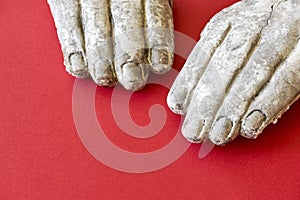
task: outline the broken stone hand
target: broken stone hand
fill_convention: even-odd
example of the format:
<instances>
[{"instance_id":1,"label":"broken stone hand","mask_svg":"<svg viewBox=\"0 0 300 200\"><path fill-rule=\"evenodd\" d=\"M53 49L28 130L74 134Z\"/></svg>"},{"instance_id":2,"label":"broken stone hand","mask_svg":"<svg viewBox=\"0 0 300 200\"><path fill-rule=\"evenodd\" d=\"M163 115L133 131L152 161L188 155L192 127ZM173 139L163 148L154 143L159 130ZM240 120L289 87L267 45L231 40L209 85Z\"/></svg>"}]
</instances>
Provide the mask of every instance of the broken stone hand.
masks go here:
<instances>
[{"instance_id":1,"label":"broken stone hand","mask_svg":"<svg viewBox=\"0 0 300 200\"><path fill-rule=\"evenodd\" d=\"M126 89L133 90L137 90L142 88L146 83L149 72L149 69L156 73L163 73L169 70L172 66L174 49L173 22L171 4L171 0L66 0L48 0L55 23L64 58L64 63L68 72L76 77L85 78L91 76L98 85L107 86L114 86L118 80Z\"/></svg>"},{"instance_id":2,"label":"broken stone hand","mask_svg":"<svg viewBox=\"0 0 300 200\"><path fill-rule=\"evenodd\" d=\"M244 0L225 9L213 17L201 34L201 38L190 55L185 65L175 81L169 93L167 100L169 107L177 114L187 114L182 129L183 134L190 142L202 142L209 139L215 144L222 145L231 141L240 134L248 138L256 138L266 126L278 119L300 95L300 4L299 0Z\"/></svg>"}]
</instances>

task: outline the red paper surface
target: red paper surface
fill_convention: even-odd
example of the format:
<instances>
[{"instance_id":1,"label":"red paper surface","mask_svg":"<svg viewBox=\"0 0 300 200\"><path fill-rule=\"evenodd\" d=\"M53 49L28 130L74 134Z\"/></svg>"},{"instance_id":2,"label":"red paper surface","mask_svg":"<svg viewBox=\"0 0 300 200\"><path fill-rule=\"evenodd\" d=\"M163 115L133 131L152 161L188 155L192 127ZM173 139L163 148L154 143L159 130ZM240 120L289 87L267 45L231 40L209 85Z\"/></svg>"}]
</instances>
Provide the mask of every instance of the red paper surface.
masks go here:
<instances>
[{"instance_id":1,"label":"red paper surface","mask_svg":"<svg viewBox=\"0 0 300 200\"><path fill-rule=\"evenodd\" d=\"M46 1L32 0L2 0L0 4L0 68L0 110L0 199L218 199L300 199L300 151L299 122L300 102L296 102L277 124L267 128L262 136L255 141L239 138L225 147L216 147L203 159L198 158L200 145L191 145L178 160L161 169L146 173L131 173L123 172L96 159L86 147L94 142L84 144L77 131L72 108L72 96L75 80L64 71L62 56L52 18ZM112 143L129 152L144 154L163 148L175 137L181 118L168 110L165 101L168 89L153 83L144 90L133 95L130 102L130 111L133 119L140 127L150 123L148 112L152 104L157 103L166 107L167 120L163 129L155 136L145 139L139 139L128 136L117 125L113 117L111 107L112 88L97 88L95 96L95 105L98 121L106 135ZM211 17L223 8L235 2L237 0L174 0L175 29L195 40L199 40L199 33ZM138 166L142 163L130 163L111 152L111 156L117 163ZM177 55L175 59L174 69L180 70L185 60ZM176 48L189 53L189 45L178 42ZM152 163L159 165L165 158L162 154L160 159ZM162 81L166 76L154 76ZM150 164L145 156L144 164ZM89 85L90 81L80 83ZM123 113L114 113L122 117ZM96 145L93 149L102 149ZM85 120L83 112L81 119Z\"/></svg>"}]
</instances>

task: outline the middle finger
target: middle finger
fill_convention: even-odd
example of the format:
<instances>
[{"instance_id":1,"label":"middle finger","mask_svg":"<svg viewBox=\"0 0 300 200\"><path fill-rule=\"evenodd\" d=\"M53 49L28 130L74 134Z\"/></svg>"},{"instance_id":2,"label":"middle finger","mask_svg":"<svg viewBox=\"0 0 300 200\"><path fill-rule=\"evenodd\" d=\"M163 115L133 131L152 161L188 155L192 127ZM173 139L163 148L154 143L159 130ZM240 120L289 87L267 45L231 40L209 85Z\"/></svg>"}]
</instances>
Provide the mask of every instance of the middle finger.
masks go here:
<instances>
[{"instance_id":1,"label":"middle finger","mask_svg":"<svg viewBox=\"0 0 300 200\"><path fill-rule=\"evenodd\" d=\"M146 83L148 76L149 72L148 65L146 61L145 41L144 34L144 24L145 18L142 0L111 0L111 10L113 23L115 56L115 67L118 78L120 83L127 89L135 91L142 88Z\"/></svg>"}]
</instances>

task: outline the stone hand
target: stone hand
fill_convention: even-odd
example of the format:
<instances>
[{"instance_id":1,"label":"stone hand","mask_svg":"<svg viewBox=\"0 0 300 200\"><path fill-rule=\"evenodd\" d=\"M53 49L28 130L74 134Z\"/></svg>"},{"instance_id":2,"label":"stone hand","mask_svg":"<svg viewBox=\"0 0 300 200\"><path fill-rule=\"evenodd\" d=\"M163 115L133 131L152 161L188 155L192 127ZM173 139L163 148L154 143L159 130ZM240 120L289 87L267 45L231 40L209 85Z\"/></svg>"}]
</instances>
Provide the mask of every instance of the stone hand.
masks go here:
<instances>
[{"instance_id":1,"label":"stone hand","mask_svg":"<svg viewBox=\"0 0 300 200\"><path fill-rule=\"evenodd\" d=\"M300 0L243 0L222 11L213 17L201 34L201 39L191 53L185 65L175 81L168 95L167 102L169 106L176 114L187 114L182 129L183 135L191 142L202 142L209 138L215 144L222 145L231 141L240 134L248 138L256 138L266 126L278 119L300 95Z\"/></svg>"},{"instance_id":2,"label":"stone hand","mask_svg":"<svg viewBox=\"0 0 300 200\"><path fill-rule=\"evenodd\" d=\"M104 86L114 86L118 80L127 90L137 90L142 88L146 84L148 75L150 70L156 73L163 73L167 71L171 68L173 61L174 43L172 9L170 0L68 0L48 0L57 30L58 36L64 57L64 63L68 72L73 75L80 78L85 78L91 76L94 81L99 85Z\"/></svg>"}]
</instances>

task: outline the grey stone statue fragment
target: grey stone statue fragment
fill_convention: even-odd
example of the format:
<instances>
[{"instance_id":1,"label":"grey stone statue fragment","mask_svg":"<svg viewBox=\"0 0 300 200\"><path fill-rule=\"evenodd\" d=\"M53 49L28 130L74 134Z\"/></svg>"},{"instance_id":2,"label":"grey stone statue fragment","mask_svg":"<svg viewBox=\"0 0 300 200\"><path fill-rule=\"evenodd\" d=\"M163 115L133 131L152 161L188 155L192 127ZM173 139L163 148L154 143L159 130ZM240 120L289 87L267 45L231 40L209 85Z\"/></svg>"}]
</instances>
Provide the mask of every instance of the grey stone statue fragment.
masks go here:
<instances>
[{"instance_id":1,"label":"grey stone statue fragment","mask_svg":"<svg viewBox=\"0 0 300 200\"><path fill-rule=\"evenodd\" d=\"M266 126L278 119L300 95L300 0L244 0L225 9L213 17L202 32L200 40L190 55L185 65L175 81L167 97L167 102L170 108L177 114L187 114L182 129L183 135L191 142L202 142L208 139L218 145L223 145L231 141L240 134L248 138L256 138Z\"/></svg>"},{"instance_id":2,"label":"grey stone statue fragment","mask_svg":"<svg viewBox=\"0 0 300 200\"><path fill-rule=\"evenodd\" d=\"M113 86L119 81L126 89L134 91L140 89L146 84L148 75L150 70L156 73L164 73L172 67L173 61L174 43L173 22L171 1L167 0L63 0L47 0L53 16L62 50L64 57L64 63L68 72L73 75L80 78L86 78L91 76L98 85L107 86Z\"/></svg>"}]
</instances>

